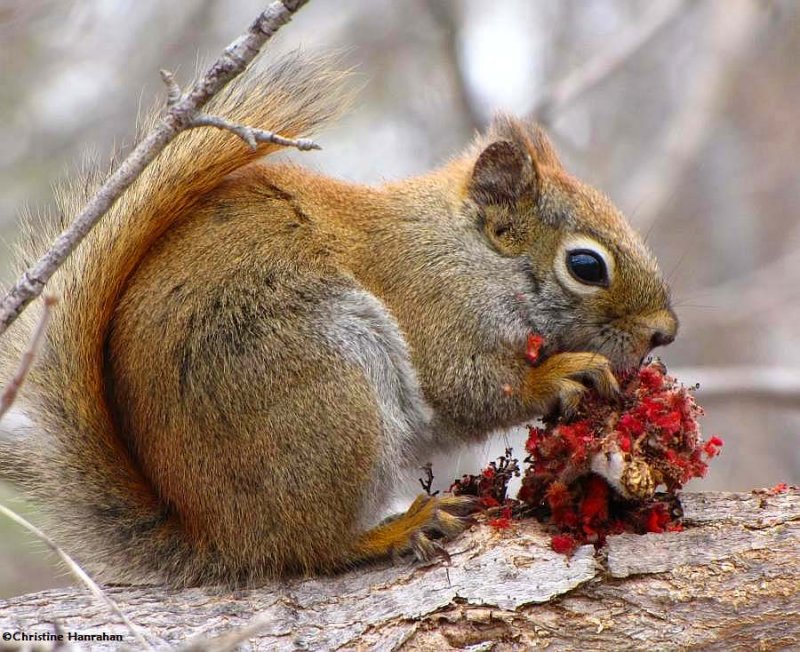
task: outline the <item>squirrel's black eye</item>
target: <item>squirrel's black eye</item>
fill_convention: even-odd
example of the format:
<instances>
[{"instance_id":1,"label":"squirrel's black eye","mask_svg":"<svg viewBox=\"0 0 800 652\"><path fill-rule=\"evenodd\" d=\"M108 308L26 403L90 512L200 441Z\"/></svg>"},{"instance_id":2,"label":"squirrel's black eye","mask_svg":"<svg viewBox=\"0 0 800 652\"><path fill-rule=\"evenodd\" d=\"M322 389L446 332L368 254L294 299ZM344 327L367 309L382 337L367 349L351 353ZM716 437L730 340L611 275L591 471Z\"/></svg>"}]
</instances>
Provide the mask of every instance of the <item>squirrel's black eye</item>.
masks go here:
<instances>
[{"instance_id":1,"label":"squirrel's black eye","mask_svg":"<svg viewBox=\"0 0 800 652\"><path fill-rule=\"evenodd\" d=\"M567 268L572 276L577 280L585 284L607 287L609 283L608 273L606 265L602 257L596 252L585 249L567 251Z\"/></svg>"}]
</instances>

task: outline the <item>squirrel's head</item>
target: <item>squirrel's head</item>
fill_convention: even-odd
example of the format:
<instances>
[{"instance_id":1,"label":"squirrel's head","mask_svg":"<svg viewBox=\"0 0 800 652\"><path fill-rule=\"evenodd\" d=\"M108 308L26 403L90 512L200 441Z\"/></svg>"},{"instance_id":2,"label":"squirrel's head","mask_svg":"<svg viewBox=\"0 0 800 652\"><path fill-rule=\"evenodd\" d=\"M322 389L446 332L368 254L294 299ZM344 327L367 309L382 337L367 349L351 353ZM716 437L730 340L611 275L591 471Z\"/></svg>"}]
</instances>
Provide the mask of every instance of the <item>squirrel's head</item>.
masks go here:
<instances>
[{"instance_id":1,"label":"squirrel's head","mask_svg":"<svg viewBox=\"0 0 800 652\"><path fill-rule=\"evenodd\" d=\"M670 303L669 291L650 252L616 207L605 196L575 179L564 170L549 140L540 129L506 117L497 117L487 135L480 139L467 190L479 226L492 247L502 255L521 258L529 264L531 288L525 294L533 296L541 332L552 351L596 351L606 356L619 371L636 366L655 347L671 343L677 334L678 322Z\"/></svg>"}]
</instances>

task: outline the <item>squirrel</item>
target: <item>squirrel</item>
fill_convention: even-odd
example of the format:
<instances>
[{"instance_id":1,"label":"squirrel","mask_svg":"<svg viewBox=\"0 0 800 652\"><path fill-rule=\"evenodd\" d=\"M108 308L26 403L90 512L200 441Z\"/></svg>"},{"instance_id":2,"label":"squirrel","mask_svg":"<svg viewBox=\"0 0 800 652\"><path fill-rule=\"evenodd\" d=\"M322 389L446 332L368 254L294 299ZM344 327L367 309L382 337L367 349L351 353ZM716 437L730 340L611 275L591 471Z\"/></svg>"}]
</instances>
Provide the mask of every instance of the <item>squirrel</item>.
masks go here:
<instances>
[{"instance_id":1,"label":"squirrel","mask_svg":"<svg viewBox=\"0 0 800 652\"><path fill-rule=\"evenodd\" d=\"M102 580L132 583L251 585L274 578L334 572L370 560L412 555L424 560L442 554L441 540L456 537L472 521L474 498L422 495L401 515L379 520L403 468L417 468L431 456L558 409L568 411L590 387L611 398L618 389L615 373L636 367L653 347L671 343L679 326L655 259L610 200L566 172L548 138L536 125L502 115L462 153L426 176L369 187L332 179L289 162L259 160L280 147L264 142L253 150L228 131L205 128L184 132L149 166L57 272L50 287L61 300L51 319L45 342L14 407L17 430L0 445L0 477L24 487L53 513L56 538ZM343 77L328 60L295 54L232 82L207 110L230 121L294 137L309 135L342 112L350 100ZM2 344L2 364L7 377L14 368L37 317L27 310ZM103 178L97 172L59 196L61 216L73 214ZM22 254L27 260L57 233L58 224L32 229ZM526 340L532 332L545 338L539 362L525 360Z\"/></svg>"}]
</instances>

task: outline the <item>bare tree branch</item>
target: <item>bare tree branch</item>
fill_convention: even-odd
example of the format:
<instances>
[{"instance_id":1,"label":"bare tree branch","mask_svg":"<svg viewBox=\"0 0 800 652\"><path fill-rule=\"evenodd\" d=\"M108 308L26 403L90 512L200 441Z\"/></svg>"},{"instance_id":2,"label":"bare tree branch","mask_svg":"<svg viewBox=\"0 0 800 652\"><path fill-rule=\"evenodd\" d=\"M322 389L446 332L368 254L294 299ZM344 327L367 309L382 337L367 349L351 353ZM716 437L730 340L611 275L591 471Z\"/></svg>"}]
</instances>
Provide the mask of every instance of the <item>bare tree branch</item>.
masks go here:
<instances>
[{"instance_id":1,"label":"bare tree branch","mask_svg":"<svg viewBox=\"0 0 800 652\"><path fill-rule=\"evenodd\" d=\"M301 151L318 150L322 148L310 139L289 139L267 130L253 128L246 125L233 123L220 117L201 112L197 112L191 119L187 129L201 127L212 127L229 131L237 135L249 145L254 151L259 143L269 143L296 148ZM167 88L167 106L171 107L175 105L183 98L183 94L172 73L163 69L159 72Z\"/></svg>"},{"instance_id":2,"label":"bare tree branch","mask_svg":"<svg viewBox=\"0 0 800 652\"><path fill-rule=\"evenodd\" d=\"M51 276L117 199L155 158L181 131L193 127L193 121L202 107L230 81L243 71L277 30L288 22L296 11L306 4L308 0L280 0L273 3L253 21L246 32L227 47L219 58L193 86L187 93L178 99L174 86L168 92L169 108L164 116L144 138L106 181L66 230L59 235L45 254L31 267L25 271L0 304L0 335L4 332L34 298L40 295Z\"/></svg>"},{"instance_id":3,"label":"bare tree branch","mask_svg":"<svg viewBox=\"0 0 800 652\"><path fill-rule=\"evenodd\" d=\"M476 650L545 649L549 650L716 649L796 649L800 633L800 491L785 486L779 490L742 493L683 494L684 531L659 534L610 536L603 556L585 545L568 558L552 551L546 527L534 522L517 522L501 532L485 525L473 529L449 545L453 557L450 563L376 565L335 576L280 581L253 590L225 591L215 587L172 590L161 587L108 587L108 592L124 607L136 611L137 621L172 645L196 652L226 649L252 636L249 650ZM56 618L70 631L126 633L119 624L109 623L103 610L69 587L0 601L0 631L33 631ZM119 649L119 643L98 643L92 649Z\"/></svg>"},{"instance_id":4,"label":"bare tree branch","mask_svg":"<svg viewBox=\"0 0 800 652\"><path fill-rule=\"evenodd\" d=\"M280 145L293 147L301 151L318 150L322 148L310 139L290 139L270 131L233 123L217 116L201 113L193 118L190 124L190 128L203 127L213 127L230 131L238 136L243 140L253 149L257 148L258 143L272 143Z\"/></svg>"},{"instance_id":5,"label":"bare tree branch","mask_svg":"<svg viewBox=\"0 0 800 652\"><path fill-rule=\"evenodd\" d=\"M611 47L545 90L535 104L530 113L536 120L545 124L551 124L559 113L620 68L639 51L674 21L688 4L688 0L664 0L653 4L653 8L643 21L633 26L614 40Z\"/></svg>"},{"instance_id":6,"label":"bare tree branch","mask_svg":"<svg viewBox=\"0 0 800 652\"><path fill-rule=\"evenodd\" d=\"M53 306L58 302L54 296L45 296L43 302L43 310L38 323L32 335L28 349L24 352L14 375L7 384L0 398L0 420L13 404L20 389L34 361L48 326Z\"/></svg>"}]
</instances>

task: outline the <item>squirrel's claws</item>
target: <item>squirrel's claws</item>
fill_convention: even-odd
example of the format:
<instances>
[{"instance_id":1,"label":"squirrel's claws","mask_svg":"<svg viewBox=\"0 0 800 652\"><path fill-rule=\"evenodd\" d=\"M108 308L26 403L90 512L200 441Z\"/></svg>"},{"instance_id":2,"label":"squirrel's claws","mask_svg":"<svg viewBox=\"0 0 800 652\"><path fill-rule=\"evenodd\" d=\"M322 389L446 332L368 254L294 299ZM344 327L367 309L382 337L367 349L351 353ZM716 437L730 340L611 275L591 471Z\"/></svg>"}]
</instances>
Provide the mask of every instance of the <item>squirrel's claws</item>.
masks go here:
<instances>
[{"instance_id":1,"label":"squirrel's claws","mask_svg":"<svg viewBox=\"0 0 800 652\"><path fill-rule=\"evenodd\" d=\"M553 416L557 414L568 420L575 416L584 394L592 386L603 399L614 400L619 395L619 384L613 372L611 362L604 356L598 353L584 352L564 352L555 355L530 371L525 387L528 400L532 403L537 402L544 407L543 413Z\"/></svg>"}]
</instances>

